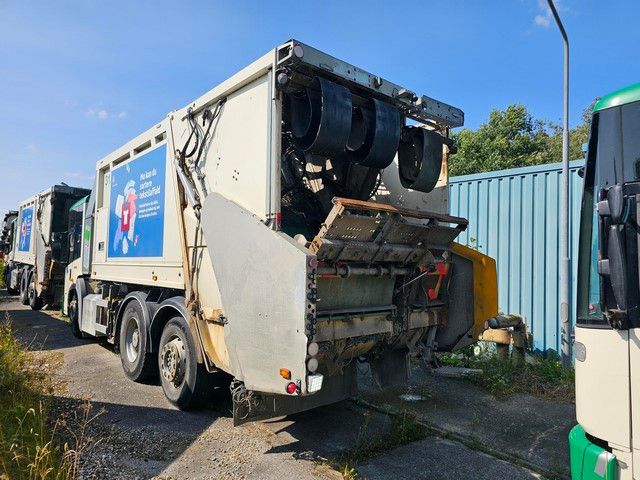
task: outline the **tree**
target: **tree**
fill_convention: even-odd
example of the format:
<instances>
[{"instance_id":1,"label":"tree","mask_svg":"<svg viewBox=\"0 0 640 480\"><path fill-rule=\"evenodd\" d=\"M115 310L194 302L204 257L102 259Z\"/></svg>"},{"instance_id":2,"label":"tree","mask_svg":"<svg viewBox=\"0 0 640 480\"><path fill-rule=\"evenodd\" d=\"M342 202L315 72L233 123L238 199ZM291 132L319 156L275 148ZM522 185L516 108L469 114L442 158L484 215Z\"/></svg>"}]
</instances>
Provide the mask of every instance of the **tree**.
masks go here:
<instances>
[{"instance_id":1,"label":"tree","mask_svg":"<svg viewBox=\"0 0 640 480\"><path fill-rule=\"evenodd\" d=\"M477 130L463 129L452 134L459 151L449 158L449 170L451 175L461 175L562 161L562 130L559 125L533 118L524 105L510 105L504 110L494 110L490 112L488 121L479 126ZM587 141L590 124L590 107L583 112L583 123L570 131L570 159L582 158L582 144Z\"/></svg>"},{"instance_id":2,"label":"tree","mask_svg":"<svg viewBox=\"0 0 640 480\"><path fill-rule=\"evenodd\" d=\"M582 145L588 142L589 134L591 126L591 119L594 105L598 99L594 99L587 107L583 109L582 116L582 123L569 131L569 157L571 161L583 157L582 149ZM553 124L549 124L552 134L549 139L549 154L551 163L561 161L562 157L562 129L560 125Z\"/></svg>"}]
</instances>

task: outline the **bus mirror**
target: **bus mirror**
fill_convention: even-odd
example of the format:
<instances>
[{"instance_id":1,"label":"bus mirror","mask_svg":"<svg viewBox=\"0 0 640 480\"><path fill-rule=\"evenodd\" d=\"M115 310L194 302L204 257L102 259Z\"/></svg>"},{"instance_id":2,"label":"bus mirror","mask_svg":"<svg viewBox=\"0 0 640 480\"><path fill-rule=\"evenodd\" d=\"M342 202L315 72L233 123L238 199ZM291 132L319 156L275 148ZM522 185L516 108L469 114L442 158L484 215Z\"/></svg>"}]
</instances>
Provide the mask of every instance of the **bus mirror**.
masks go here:
<instances>
[{"instance_id":1,"label":"bus mirror","mask_svg":"<svg viewBox=\"0 0 640 480\"><path fill-rule=\"evenodd\" d=\"M627 309L627 274L624 250L624 230L618 225L611 225L608 237L608 266L610 283L618 308L623 311Z\"/></svg>"}]
</instances>

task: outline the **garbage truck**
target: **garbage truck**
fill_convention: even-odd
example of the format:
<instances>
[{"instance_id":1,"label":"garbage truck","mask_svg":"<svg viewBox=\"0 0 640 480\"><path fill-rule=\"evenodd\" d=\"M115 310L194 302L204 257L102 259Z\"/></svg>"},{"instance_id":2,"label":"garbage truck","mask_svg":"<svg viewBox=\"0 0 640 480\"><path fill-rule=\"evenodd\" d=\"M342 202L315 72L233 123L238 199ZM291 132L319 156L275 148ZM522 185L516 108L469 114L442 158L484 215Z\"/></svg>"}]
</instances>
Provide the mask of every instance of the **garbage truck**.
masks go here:
<instances>
[{"instance_id":1,"label":"garbage truck","mask_svg":"<svg viewBox=\"0 0 640 480\"><path fill-rule=\"evenodd\" d=\"M17 217L18 212L14 210L9 210L4 216L1 227L0 234L0 253L5 257L11 252L12 246L12 242L14 231L14 224Z\"/></svg>"},{"instance_id":2,"label":"garbage truck","mask_svg":"<svg viewBox=\"0 0 640 480\"><path fill-rule=\"evenodd\" d=\"M44 305L57 306L61 301L63 296L65 269L67 264L67 225L69 207L79 199L89 194L91 190L62 184L50 187L20 203L13 224L12 233L7 234L11 242L11 249L5 264L5 283L9 293L19 293L21 303L39 311Z\"/></svg>"},{"instance_id":3,"label":"garbage truck","mask_svg":"<svg viewBox=\"0 0 640 480\"><path fill-rule=\"evenodd\" d=\"M356 364L366 361L381 387L406 383L410 361L431 365L434 352L461 348L474 341L497 310L495 261L453 241L467 226L467 219L448 215L447 156L455 149L448 131L463 124L464 112L443 102L416 93L293 39L274 49L189 104L169 113L164 119L97 162L95 190L69 211L70 238L64 305L76 337L103 337L118 349L125 374L134 382L158 378L167 398L180 409L194 408L221 382L230 381L235 424L301 411L351 397L357 389Z\"/></svg>"},{"instance_id":4,"label":"garbage truck","mask_svg":"<svg viewBox=\"0 0 640 480\"><path fill-rule=\"evenodd\" d=\"M640 147L640 82L602 97L594 106L586 159L580 221L577 290L577 314L573 350L575 361L576 412L578 424L571 430L569 438L572 479L640 479L640 322L639 253Z\"/></svg>"}]
</instances>

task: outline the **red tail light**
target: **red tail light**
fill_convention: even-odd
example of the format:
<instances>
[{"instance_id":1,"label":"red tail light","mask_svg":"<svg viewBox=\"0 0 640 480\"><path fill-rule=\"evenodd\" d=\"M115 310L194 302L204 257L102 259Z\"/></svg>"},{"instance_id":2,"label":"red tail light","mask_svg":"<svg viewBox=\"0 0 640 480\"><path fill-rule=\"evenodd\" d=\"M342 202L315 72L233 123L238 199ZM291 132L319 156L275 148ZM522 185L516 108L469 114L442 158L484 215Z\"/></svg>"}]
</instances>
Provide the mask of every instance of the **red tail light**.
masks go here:
<instances>
[{"instance_id":1,"label":"red tail light","mask_svg":"<svg viewBox=\"0 0 640 480\"><path fill-rule=\"evenodd\" d=\"M296 393L297 389L297 387L295 383L293 382L289 382L286 386L286 391L288 394L292 394Z\"/></svg>"}]
</instances>

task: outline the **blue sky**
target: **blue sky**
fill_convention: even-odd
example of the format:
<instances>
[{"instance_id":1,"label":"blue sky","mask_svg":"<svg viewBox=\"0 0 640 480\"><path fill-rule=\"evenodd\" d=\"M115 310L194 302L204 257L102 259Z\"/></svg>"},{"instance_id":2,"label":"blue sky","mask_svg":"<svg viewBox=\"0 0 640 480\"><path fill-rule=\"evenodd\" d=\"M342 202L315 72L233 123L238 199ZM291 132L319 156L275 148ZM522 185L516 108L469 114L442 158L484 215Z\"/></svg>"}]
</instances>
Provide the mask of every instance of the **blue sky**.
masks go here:
<instances>
[{"instance_id":1,"label":"blue sky","mask_svg":"<svg viewBox=\"0 0 640 480\"><path fill-rule=\"evenodd\" d=\"M0 212L16 206L17 202L57 182L88 187L97 160L165 116L168 111L183 106L281 42L293 37L413 90L455 105L466 111L466 125L473 128L485 120L490 109L523 102L536 117L560 122L562 109L562 48L560 36L540 0L486 1L477 0L400 2L278 1L226 1L142 2L116 1L38 2L0 0ZM571 123L579 123L581 111L593 98L640 79L640 3L636 0L563 0L559 7L572 43Z\"/></svg>"}]
</instances>

